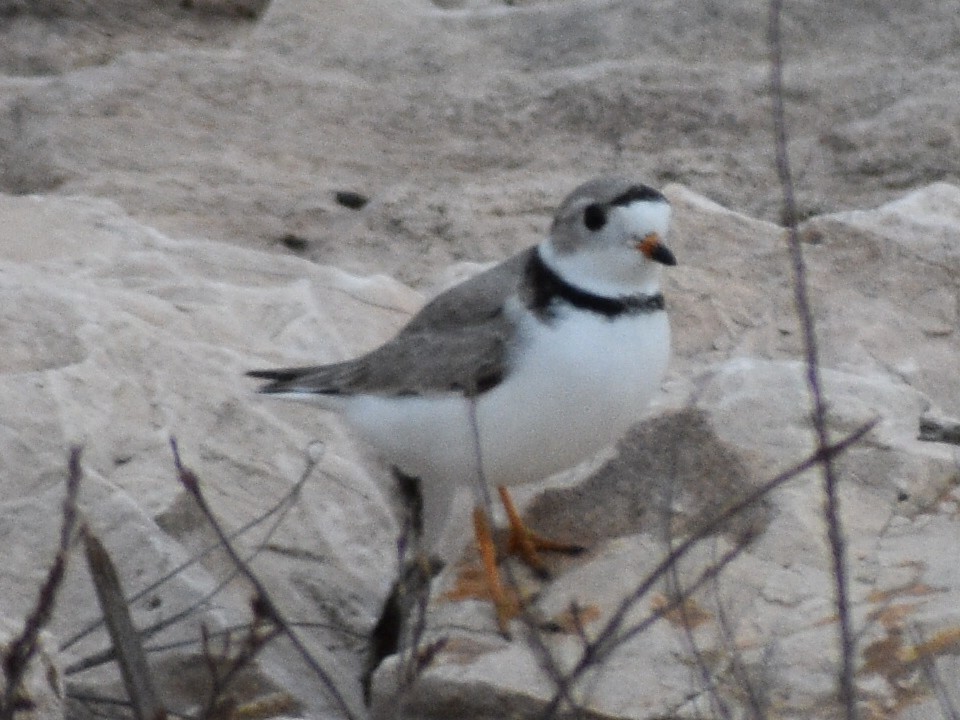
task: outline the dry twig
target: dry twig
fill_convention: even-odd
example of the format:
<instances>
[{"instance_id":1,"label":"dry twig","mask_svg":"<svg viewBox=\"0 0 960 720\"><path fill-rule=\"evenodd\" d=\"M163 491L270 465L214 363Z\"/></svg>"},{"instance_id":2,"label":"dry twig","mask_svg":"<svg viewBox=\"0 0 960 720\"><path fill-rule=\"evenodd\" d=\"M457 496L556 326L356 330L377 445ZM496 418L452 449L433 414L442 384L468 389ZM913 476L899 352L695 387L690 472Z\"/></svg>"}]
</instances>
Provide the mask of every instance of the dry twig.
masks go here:
<instances>
[{"instance_id":1,"label":"dry twig","mask_svg":"<svg viewBox=\"0 0 960 720\"><path fill-rule=\"evenodd\" d=\"M845 541L841 525L837 485L838 481L832 455L822 454L829 445L826 411L820 377L818 343L808 293L805 263L797 227L798 216L788 150L783 94L783 53L780 23L782 0L770 0L768 38L771 57L771 87L776 165L783 198L783 216L788 232L788 245L792 263L795 304L801 327L816 443L823 480L824 510L829 545L831 549L841 662L839 682L839 696L847 720L855 720L857 716L854 679L855 665L855 652L849 596Z\"/></svg>"},{"instance_id":2,"label":"dry twig","mask_svg":"<svg viewBox=\"0 0 960 720\"><path fill-rule=\"evenodd\" d=\"M33 610L27 618L21 635L12 641L2 660L6 687L0 702L0 720L11 720L19 707L17 694L20 690L22 680L30 662L36 651L39 634L49 621L55 605L67 566L70 545L77 517L77 496L82 476L82 470L80 464L81 448L74 446L70 452L66 495L63 506L59 543L56 556L41 587Z\"/></svg>"},{"instance_id":3,"label":"dry twig","mask_svg":"<svg viewBox=\"0 0 960 720\"><path fill-rule=\"evenodd\" d=\"M317 462L315 458L308 456L306 466L297 483L268 510L227 535L230 541L236 540L277 514L276 519L267 530L263 540L253 552L244 559L248 563L254 559L293 506L303 486L310 476ZM204 596L189 606L141 630L142 637L146 639L194 614L198 608L211 599L236 578L240 571L234 570L225 577ZM209 545L129 597L126 602L132 605L201 560L221 546L218 541ZM101 652L89 655L66 668L66 674L74 674L113 660L113 650L111 646ZM76 633L61 644L60 651L66 650L102 626L104 620L102 616L87 623Z\"/></svg>"},{"instance_id":4,"label":"dry twig","mask_svg":"<svg viewBox=\"0 0 960 720\"><path fill-rule=\"evenodd\" d=\"M182 464L176 440L171 438L171 446L179 480L186 490L193 496L202 512L219 539L222 547L243 576L254 589L258 616L275 625L278 629L290 642L301 658L325 687L337 708L349 720L356 720L357 716L348 704L328 671L324 669L312 655L291 625L284 617L261 581L239 555L230 542L229 538L212 512L200 488L200 482L196 474Z\"/></svg>"},{"instance_id":5,"label":"dry twig","mask_svg":"<svg viewBox=\"0 0 960 720\"><path fill-rule=\"evenodd\" d=\"M541 716L545 720L556 718L564 701L571 702L571 688L588 670L604 660L621 645L641 632L663 615L670 607L631 628L624 629L628 615L678 561L685 556L701 541L718 530L733 518L753 506L778 487L820 464L825 457L835 457L863 438L877 423L873 420L859 427L837 442L817 450L801 462L769 480L698 528L697 532L676 546L618 606L604 627L589 646L585 648L572 670L559 680L557 690ZM698 580L686 589L686 596L717 574L735 555L728 553L713 566L705 571Z\"/></svg>"}]
</instances>

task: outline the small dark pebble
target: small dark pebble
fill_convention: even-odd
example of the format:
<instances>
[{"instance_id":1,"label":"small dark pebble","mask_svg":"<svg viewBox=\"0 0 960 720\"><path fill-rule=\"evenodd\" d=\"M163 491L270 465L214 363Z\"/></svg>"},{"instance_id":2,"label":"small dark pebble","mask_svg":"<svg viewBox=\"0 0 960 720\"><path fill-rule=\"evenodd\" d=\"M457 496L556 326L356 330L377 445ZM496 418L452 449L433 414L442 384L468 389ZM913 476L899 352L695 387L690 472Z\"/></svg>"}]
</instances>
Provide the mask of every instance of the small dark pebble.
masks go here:
<instances>
[{"instance_id":1,"label":"small dark pebble","mask_svg":"<svg viewBox=\"0 0 960 720\"><path fill-rule=\"evenodd\" d=\"M280 238L280 242L289 249L294 251L301 252L307 249L309 242L306 238L290 233L288 233Z\"/></svg>"},{"instance_id":2,"label":"small dark pebble","mask_svg":"<svg viewBox=\"0 0 960 720\"><path fill-rule=\"evenodd\" d=\"M338 204L351 209L358 210L362 208L369 202L369 198L362 194L354 191L343 190L335 192L335 198Z\"/></svg>"}]
</instances>

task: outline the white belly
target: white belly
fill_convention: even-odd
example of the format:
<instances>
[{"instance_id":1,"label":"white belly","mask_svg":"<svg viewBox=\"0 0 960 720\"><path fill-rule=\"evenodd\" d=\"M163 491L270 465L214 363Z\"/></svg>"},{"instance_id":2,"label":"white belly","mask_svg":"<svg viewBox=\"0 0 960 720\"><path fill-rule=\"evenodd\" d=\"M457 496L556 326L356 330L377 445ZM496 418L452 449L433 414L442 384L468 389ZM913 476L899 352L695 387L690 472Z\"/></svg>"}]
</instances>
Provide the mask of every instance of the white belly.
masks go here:
<instances>
[{"instance_id":1,"label":"white belly","mask_svg":"<svg viewBox=\"0 0 960 720\"><path fill-rule=\"evenodd\" d=\"M659 387L668 362L670 339L666 313L627 316L612 321L592 313L574 312L557 326L537 324L532 330L529 350L511 378L482 397L478 414L485 473L490 483L507 485L537 480L575 465L620 438L640 417Z\"/></svg>"},{"instance_id":2,"label":"white belly","mask_svg":"<svg viewBox=\"0 0 960 720\"><path fill-rule=\"evenodd\" d=\"M507 380L478 398L476 408L483 471L488 487L535 481L570 467L619 439L640 417L660 385L669 357L670 332L666 313L639 314L611 320L593 313L575 312L548 326L526 317L520 328L524 344ZM477 479L476 446L470 421L469 401L461 396L385 398L365 395L350 398L344 407L346 418L390 463L423 480L426 509L427 542L437 539L457 488L471 486Z\"/></svg>"}]
</instances>

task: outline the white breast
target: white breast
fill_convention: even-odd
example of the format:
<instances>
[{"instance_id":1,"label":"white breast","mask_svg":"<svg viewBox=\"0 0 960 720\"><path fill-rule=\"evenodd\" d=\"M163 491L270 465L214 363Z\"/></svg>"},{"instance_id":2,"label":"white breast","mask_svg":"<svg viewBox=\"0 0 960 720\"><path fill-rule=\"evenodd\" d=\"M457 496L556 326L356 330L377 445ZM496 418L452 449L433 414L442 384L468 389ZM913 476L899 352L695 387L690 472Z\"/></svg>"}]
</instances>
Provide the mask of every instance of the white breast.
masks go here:
<instances>
[{"instance_id":1,"label":"white breast","mask_svg":"<svg viewBox=\"0 0 960 720\"><path fill-rule=\"evenodd\" d=\"M529 317L524 324L529 343L511 378L481 398L478 417L481 433L485 472L492 483L508 485L536 480L574 465L619 439L641 416L660 384L669 358L670 334L666 312L623 316L612 320L592 312L571 309L548 326Z\"/></svg>"},{"instance_id":2,"label":"white breast","mask_svg":"<svg viewBox=\"0 0 960 720\"><path fill-rule=\"evenodd\" d=\"M666 312L622 316L611 320L595 313L569 309L547 325L525 312L519 325L521 339L510 374L501 384L479 397L476 410L484 475L489 487L535 481L572 466L619 439L642 414L659 387L669 358L670 332ZM426 541L437 540L448 515L450 502L457 488L472 486L477 476L476 449L470 419L469 401L461 396L390 398L356 395L345 406L346 417L389 462L424 480Z\"/></svg>"}]
</instances>

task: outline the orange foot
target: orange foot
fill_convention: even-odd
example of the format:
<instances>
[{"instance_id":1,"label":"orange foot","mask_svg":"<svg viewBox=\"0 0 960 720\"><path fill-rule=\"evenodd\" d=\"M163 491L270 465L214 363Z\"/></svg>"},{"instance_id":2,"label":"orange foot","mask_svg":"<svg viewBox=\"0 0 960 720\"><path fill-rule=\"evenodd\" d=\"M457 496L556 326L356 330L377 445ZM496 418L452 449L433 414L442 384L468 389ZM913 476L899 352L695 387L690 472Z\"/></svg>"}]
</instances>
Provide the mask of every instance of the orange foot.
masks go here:
<instances>
[{"instance_id":1,"label":"orange foot","mask_svg":"<svg viewBox=\"0 0 960 720\"><path fill-rule=\"evenodd\" d=\"M490 520L484 508L476 507L473 514L476 541L482 564L485 594L493 602L498 626L504 636L509 637L509 623L520 611L523 602L514 589L506 587L501 577L497 563L497 557ZM543 578L549 574L538 551L550 551L572 553L581 552L583 548L577 545L555 541L536 534L524 525L508 491L502 485L498 490L508 517L510 531L506 553L517 556Z\"/></svg>"},{"instance_id":2,"label":"orange foot","mask_svg":"<svg viewBox=\"0 0 960 720\"><path fill-rule=\"evenodd\" d=\"M542 578L550 576L538 551L547 551L574 554L583 552L585 548L579 545L554 540L540 535L531 530L524 524L506 487L498 486L498 492L506 513L510 527L507 552L520 558Z\"/></svg>"},{"instance_id":3,"label":"orange foot","mask_svg":"<svg viewBox=\"0 0 960 720\"><path fill-rule=\"evenodd\" d=\"M473 513L474 526L477 545L481 560L486 587L495 609L497 624L504 637L510 638L509 627L510 620L518 614L520 609L520 600L516 593L508 592L502 581L497 564L496 551L494 543L490 521L484 508L476 507Z\"/></svg>"}]
</instances>

